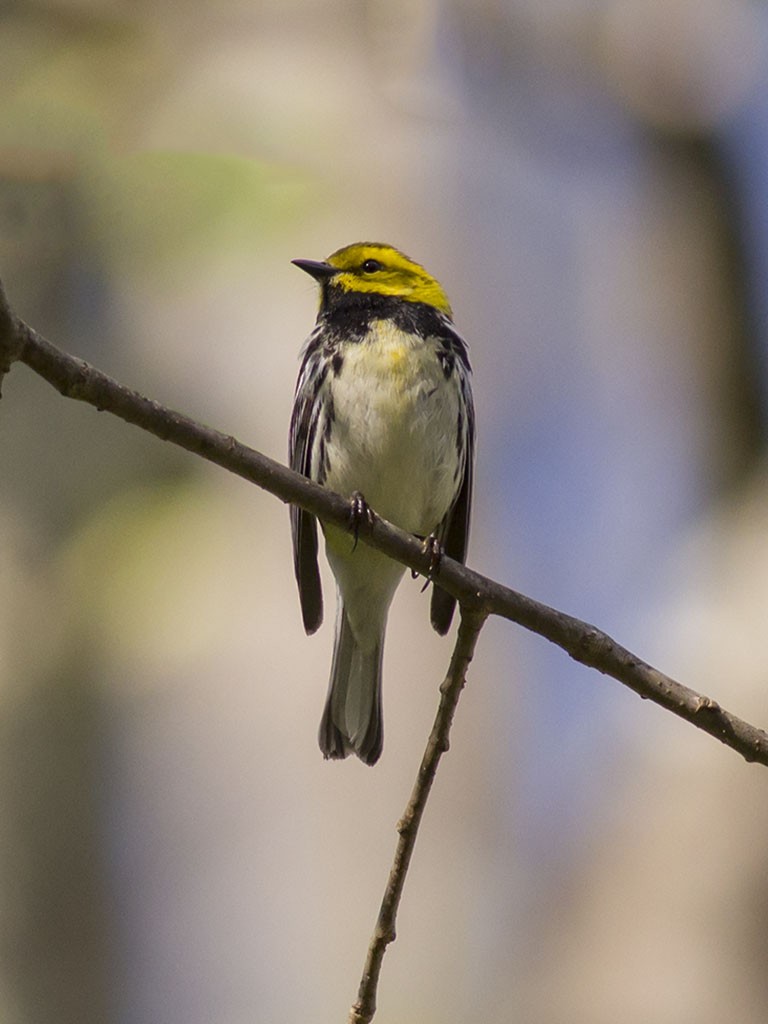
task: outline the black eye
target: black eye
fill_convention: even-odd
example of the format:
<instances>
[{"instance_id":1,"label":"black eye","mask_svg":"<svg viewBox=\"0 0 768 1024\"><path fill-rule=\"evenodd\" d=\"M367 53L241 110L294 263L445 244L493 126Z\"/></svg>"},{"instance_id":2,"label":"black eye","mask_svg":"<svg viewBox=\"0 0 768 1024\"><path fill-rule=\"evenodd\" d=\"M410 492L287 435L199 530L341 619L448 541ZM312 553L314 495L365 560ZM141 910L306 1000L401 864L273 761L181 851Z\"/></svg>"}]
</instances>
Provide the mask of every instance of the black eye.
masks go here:
<instances>
[{"instance_id":1,"label":"black eye","mask_svg":"<svg viewBox=\"0 0 768 1024\"><path fill-rule=\"evenodd\" d=\"M361 268L364 273L374 273L383 269L383 265L378 261L374 259L367 259L362 264Z\"/></svg>"}]
</instances>

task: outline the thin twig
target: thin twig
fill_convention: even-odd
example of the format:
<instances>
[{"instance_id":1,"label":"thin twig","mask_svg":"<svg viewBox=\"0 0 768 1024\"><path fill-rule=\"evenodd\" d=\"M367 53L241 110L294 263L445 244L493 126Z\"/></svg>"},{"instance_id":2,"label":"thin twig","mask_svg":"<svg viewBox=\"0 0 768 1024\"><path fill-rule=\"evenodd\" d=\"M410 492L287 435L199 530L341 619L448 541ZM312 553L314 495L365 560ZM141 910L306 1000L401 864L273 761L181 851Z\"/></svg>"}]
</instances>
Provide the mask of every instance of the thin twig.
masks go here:
<instances>
[{"instance_id":1,"label":"thin twig","mask_svg":"<svg viewBox=\"0 0 768 1024\"><path fill-rule=\"evenodd\" d=\"M204 458L260 486L287 503L296 504L341 529L350 530L349 500L318 486L275 461L230 437L165 407L128 388L83 361L62 352L20 320L9 310L0 284L0 374L15 361L23 361L63 395L89 403ZM768 766L768 734L721 708L717 702L683 685L653 668L593 625L549 607L444 557L435 576L442 587L457 598L463 610L502 616L552 641L576 660L611 677L716 738L749 760ZM375 515L359 529L361 539L426 577L432 569L430 555L419 540Z\"/></svg>"},{"instance_id":2,"label":"thin twig","mask_svg":"<svg viewBox=\"0 0 768 1024\"><path fill-rule=\"evenodd\" d=\"M403 816L398 824L399 835L395 855L374 931L372 935L359 988L357 1000L350 1010L348 1024L369 1024L375 1014L377 986L383 958L387 947L396 937L396 917L407 873L423 814L442 754L448 750L450 728L479 634L485 621L485 615L463 611L456 641L447 674L440 688L440 703L412 793Z\"/></svg>"}]
</instances>

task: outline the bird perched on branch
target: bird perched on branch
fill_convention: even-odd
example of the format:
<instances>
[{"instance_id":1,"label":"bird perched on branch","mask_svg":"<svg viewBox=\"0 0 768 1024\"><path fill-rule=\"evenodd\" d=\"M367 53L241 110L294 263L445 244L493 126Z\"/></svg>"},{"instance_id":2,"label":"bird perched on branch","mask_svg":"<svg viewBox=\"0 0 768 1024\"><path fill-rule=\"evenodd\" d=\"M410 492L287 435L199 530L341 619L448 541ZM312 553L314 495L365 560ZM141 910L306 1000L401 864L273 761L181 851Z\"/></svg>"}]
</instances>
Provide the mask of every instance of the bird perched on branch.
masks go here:
<instances>
[{"instance_id":1,"label":"bird perched on branch","mask_svg":"<svg viewBox=\"0 0 768 1024\"><path fill-rule=\"evenodd\" d=\"M306 477L352 499L352 513L363 516L367 506L400 528L432 541L438 550L463 563L467 549L473 472L474 418L467 347L453 326L451 308L443 288L424 268L390 245L364 242L343 247L323 261L293 260L320 285L320 305L316 325L303 348L290 429L290 465ZM380 758L383 740L381 685L383 645L389 608L405 567L337 528L322 523L327 557L338 586L335 641L328 694L318 737L325 758L343 758L352 752L371 766ZM321 625L323 612L316 519L295 505L291 510L294 563L305 629L310 635ZM434 584L430 621L439 634L448 632L456 600Z\"/></svg>"}]
</instances>

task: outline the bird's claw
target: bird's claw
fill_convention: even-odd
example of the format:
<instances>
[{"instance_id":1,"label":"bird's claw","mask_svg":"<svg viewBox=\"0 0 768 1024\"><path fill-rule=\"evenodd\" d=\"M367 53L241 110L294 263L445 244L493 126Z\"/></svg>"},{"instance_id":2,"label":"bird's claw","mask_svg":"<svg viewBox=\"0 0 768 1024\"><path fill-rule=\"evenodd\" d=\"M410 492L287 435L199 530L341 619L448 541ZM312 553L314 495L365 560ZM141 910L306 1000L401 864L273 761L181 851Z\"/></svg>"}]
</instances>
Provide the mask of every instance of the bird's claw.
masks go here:
<instances>
[{"instance_id":1,"label":"bird's claw","mask_svg":"<svg viewBox=\"0 0 768 1024\"><path fill-rule=\"evenodd\" d=\"M361 492L355 491L350 498L350 524L353 534L354 539L352 551L356 550L359 538L360 529L364 525L368 528L373 527L374 514Z\"/></svg>"},{"instance_id":2,"label":"bird's claw","mask_svg":"<svg viewBox=\"0 0 768 1024\"><path fill-rule=\"evenodd\" d=\"M434 534L431 534L424 539L422 546L424 553L429 555L429 564L426 576L426 580L422 589L422 593L426 589L430 582L432 582L435 575L439 570L443 555L443 547L440 541ZM413 573L414 579L417 574Z\"/></svg>"}]
</instances>

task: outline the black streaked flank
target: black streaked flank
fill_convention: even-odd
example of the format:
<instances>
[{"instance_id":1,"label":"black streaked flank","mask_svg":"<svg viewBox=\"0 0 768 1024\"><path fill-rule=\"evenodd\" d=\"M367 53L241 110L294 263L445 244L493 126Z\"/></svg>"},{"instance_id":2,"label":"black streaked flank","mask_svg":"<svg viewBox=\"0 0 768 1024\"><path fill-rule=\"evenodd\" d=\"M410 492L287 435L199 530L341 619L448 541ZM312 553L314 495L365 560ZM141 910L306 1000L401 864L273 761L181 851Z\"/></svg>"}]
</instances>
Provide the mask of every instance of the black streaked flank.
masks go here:
<instances>
[{"instance_id":1,"label":"black streaked flank","mask_svg":"<svg viewBox=\"0 0 768 1024\"><path fill-rule=\"evenodd\" d=\"M455 360L454 353L446 347L441 347L438 351L437 355L442 367L445 378L449 379L454 370Z\"/></svg>"},{"instance_id":2,"label":"black streaked flank","mask_svg":"<svg viewBox=\"0 0 768 1024\"><path fill-rule=\"evenodd\" d=\"M324 400L325 402L325 419L323 435L327 441L330 437L335 416L335 410L333 396L329 391Z\"/></svg>"}]
</instances>

